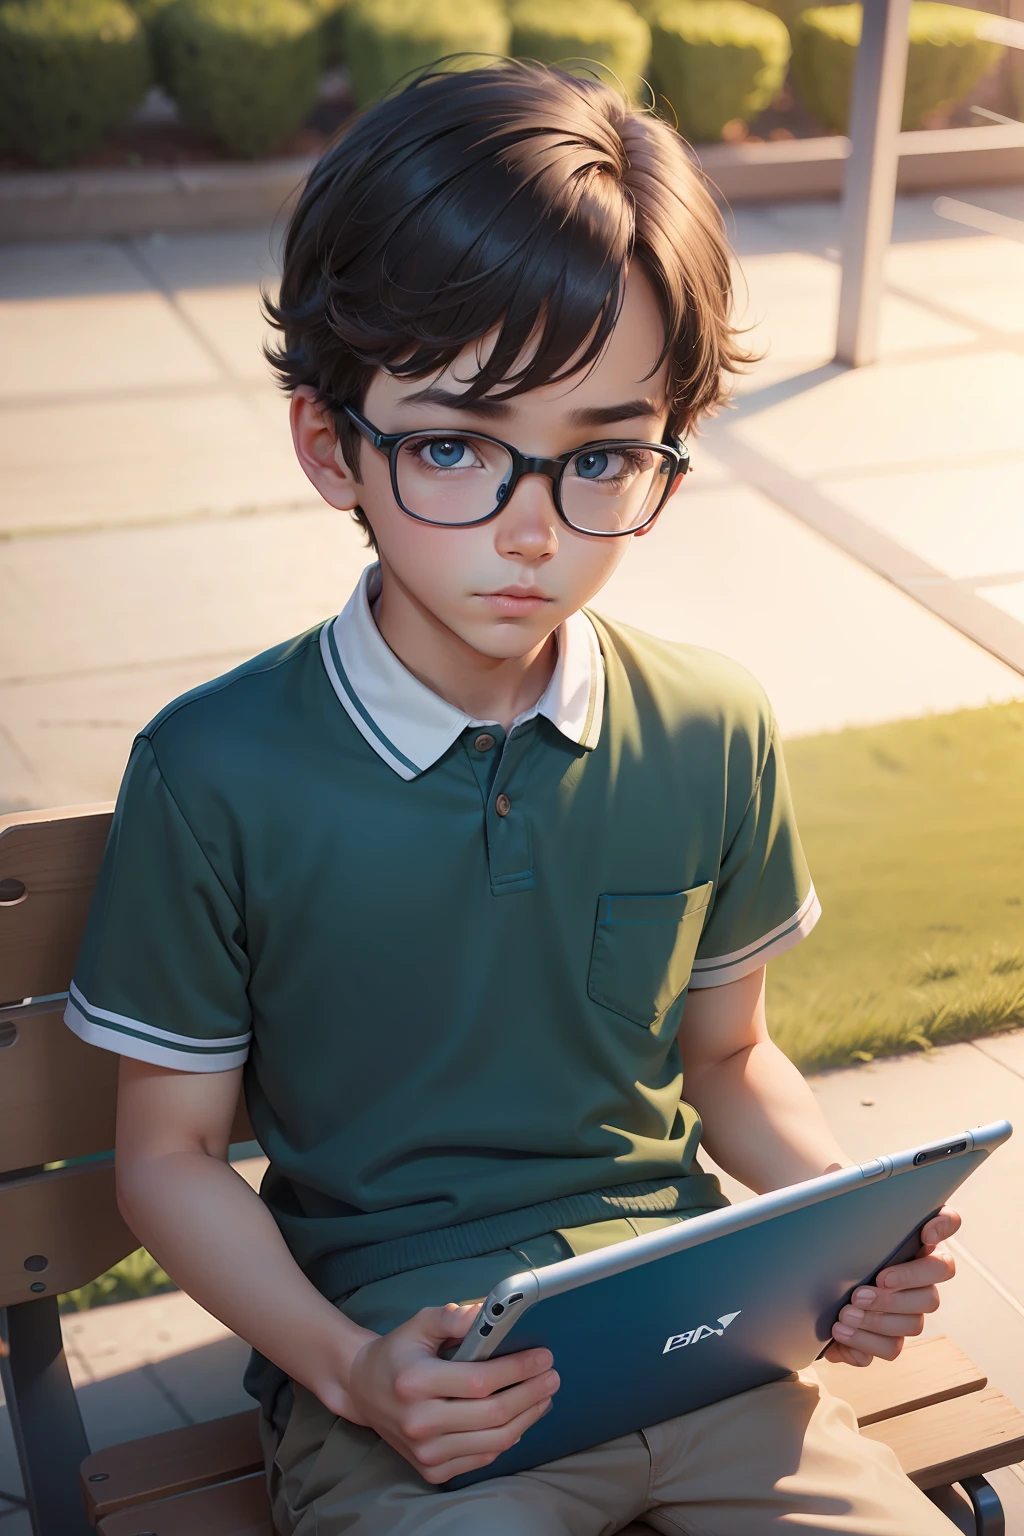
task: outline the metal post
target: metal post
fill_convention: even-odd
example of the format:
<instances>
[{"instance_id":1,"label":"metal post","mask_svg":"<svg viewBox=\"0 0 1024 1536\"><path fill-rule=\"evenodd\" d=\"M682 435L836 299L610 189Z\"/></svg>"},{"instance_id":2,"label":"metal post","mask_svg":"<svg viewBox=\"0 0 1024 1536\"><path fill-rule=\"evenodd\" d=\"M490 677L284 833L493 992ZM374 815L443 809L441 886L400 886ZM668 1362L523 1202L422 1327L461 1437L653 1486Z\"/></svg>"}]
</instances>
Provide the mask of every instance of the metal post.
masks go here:
<instances>
[{"instance_id":1,"label":"metal post","mask_svg":"<svg viewBox=\"0 0 1024 1536\"><path fill-rule=\"evenodd\" d=\"M976 1522L976 1536L1005 1536L1005 1518L1000 1499L985 1477L977 1476L961 1479L961 1485L969 1497Z\"/></svg>"},{"instance_id":2,"label":"metal post","mask_svg":"<svg viewBox=\"0 0 1024 1536\"><path fill-rule=\"evenodd\" d=\"M0 1310L0 1329L6 1336L10 1357L0 1359L0 1372L10 1414L11 1426L22 1473L33 1536L95 1536L86 1515L78 1478L80 1463L90 1452L63 1351L57 1297L48 1297L7 1307L5 1316Z\"/></svg>"},{"instance_id":3,"label":"metal post","mask_svg":"<svg viewBox=\"0 0 1024 1536\"><path fill-rule=\"evenodd\" d=\"M873 361L876 354L884 256L891 236L898 160L898 136L900 131L907 62L910 0L865 0L861 41L857 52L850 121L851 154L846 164L842 216L842 276L835 360L857 367Z\"/></svg>"}]
</instances>

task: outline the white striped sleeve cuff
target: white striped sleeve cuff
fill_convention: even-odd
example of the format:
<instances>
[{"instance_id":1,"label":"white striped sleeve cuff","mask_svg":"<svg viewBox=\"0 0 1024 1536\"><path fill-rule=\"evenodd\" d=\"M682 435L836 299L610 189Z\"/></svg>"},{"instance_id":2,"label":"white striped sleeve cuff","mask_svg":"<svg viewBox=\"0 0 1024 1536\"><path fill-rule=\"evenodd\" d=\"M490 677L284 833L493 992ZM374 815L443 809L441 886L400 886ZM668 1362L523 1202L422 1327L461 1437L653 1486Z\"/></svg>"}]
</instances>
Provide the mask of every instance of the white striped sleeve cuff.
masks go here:
<instances>
[{"instance_id":1,"label":"white striped sleeve cuff","mask_svg":"<svg viewBox=\"0 0 1024 1536\"><path fill-rule=\"evenodd\" d=\"M719 986L739 979L749 974L794 946L812 930L821 914L821 908L813 884L797 911L788 919L745 947L723 955L698 958L694 962L689 986L691 990Z\"/></svg>"},{"instance_id":2,"label":"white striped sleeve cuff","mask_svg":"<svg viewBox=\"0 0 1024 1536\"><path fill-rule=\"evenodd\" d=\"M91 1005L72 981L64 1021L73 1032L86 1042L138 1060L187 1072L217 1072L241 1066L247 1058L251 1031L234 1036L205 1040L160 1029L139 1020Z\"/></svg>"}]
</instances>

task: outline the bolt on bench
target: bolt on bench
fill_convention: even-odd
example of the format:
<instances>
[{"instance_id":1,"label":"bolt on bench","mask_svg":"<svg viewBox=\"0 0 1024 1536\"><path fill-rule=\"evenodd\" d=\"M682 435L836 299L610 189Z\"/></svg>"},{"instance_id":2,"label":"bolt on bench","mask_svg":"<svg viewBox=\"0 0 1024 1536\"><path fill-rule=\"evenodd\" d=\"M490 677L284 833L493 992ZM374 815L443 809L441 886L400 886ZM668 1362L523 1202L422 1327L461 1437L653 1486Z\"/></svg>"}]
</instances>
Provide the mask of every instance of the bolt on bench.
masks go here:
<instances>
[{"instance_id":1,"label":"bolt on bench","mask_svg":"<svg viewBox=\"0 0 1024 1536\"><path fill-rule=\"evenodd\" d=\"M118 1057L81 1041L62 1024L64 1002L111 818L107 805L0 816L0 998L11 1000L0 1008L0 1234L0 1369L35 1536L273 1536L254 1410L90 1453L63 1351L57 1296L91 1281L139 1246L116 1208L113 1155ZM911 1340L896 1363L877 1362L864 1370L822 1363L815 1369L829 1389L852 1403L864 1433L891 1446L909 1477L925 1490L964 1489L977 1536L1004 1536L1001 1503L984 1474L1024 1458L1024 1416L948 1338ZM251 1141L253 1132L240 1102L231 1140ZM639 1521L626 1529L642 1536L651 1528Z\"/></svg>"}]
</instances>

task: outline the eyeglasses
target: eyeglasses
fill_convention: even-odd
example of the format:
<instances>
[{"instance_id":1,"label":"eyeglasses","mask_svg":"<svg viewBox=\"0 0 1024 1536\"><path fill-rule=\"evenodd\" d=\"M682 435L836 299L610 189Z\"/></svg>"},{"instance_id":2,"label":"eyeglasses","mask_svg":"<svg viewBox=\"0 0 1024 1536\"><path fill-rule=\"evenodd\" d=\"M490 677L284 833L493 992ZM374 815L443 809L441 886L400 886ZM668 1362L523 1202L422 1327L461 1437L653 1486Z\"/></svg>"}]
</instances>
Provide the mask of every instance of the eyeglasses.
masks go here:
<instances>
[{"instance_id":1,"label":"eyeglasses","mask_svg":"<svg viewBox=\"0 0 1024 1536\"><path fill-rule=\"evenodd\" d=\"M507 504L524 474L544 474L551 480L553 500L560 518L574 530L601 537L617 537L636 533L651 524L689 464L689 453L683 442L657 444L623 439L598 440L556 458L526 456L510 444L483 434L436 429L386 434L349 406L339 406L368 443L388 458L393 492L400 509L417 520L439 526L476 526L495 518Z\"/></svg>"}]
</instances>

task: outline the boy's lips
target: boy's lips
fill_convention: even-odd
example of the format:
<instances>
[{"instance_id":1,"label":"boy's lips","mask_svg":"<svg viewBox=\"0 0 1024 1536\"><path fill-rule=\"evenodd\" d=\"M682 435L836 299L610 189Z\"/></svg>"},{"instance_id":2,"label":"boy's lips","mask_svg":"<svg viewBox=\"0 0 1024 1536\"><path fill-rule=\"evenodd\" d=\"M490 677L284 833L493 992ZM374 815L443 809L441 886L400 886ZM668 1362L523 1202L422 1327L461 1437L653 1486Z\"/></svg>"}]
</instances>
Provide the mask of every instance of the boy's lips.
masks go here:
<instances>
[{"instance_id":1,"label":"boy's lips","mask_svg":"<svg viewBox=\"0 0 1024 1536\"><path fill-rule=\"evenodd\" d=\"M503 612L524 614L531 613L553 600L536 589L510 586L495 592L476 594L485 602Z\"/></svg>"}]
</instances>

